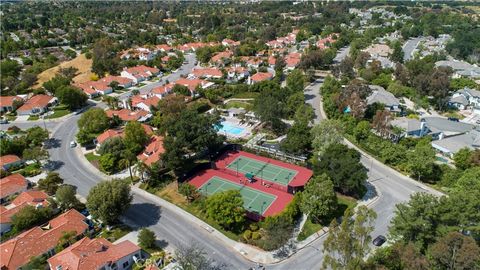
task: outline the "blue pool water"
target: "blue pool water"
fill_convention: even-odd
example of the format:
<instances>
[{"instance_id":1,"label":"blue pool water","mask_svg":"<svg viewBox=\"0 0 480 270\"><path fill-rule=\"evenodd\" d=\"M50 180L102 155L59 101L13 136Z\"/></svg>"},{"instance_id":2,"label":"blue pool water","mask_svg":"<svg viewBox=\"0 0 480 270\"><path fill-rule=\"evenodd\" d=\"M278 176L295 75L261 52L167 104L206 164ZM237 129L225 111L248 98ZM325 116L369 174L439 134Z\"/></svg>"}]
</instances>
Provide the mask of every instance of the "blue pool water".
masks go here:
<instances>
[{"instance_id":1,"label":"blue pool water","mask_svg":"<svg viewBox=\"0 0 480 270\"><path fill-rule=\"evenodd\" d=\"M220 126L218 126L218 131L222 133L225 133L233 135L238 135L242 134L245 129L241 127L237 126L225 121L221 122Z\"/></svg>"}]
</instances>

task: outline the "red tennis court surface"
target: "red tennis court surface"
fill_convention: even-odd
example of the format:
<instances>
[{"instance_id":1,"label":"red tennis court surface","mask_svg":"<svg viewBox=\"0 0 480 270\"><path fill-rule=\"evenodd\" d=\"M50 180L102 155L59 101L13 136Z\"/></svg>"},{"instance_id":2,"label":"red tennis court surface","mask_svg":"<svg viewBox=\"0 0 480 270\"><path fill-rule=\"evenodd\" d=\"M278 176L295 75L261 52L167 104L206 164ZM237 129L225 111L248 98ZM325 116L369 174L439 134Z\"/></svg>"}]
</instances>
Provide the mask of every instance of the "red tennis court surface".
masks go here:
<instances>
[{"instance_id":1,"label":"red tennis court surface","mask_svg":"<svg viewBox=\"0 0 480 270\"><path fill-rule=\"evenodd\" d=\"M209 169L199 173L188 182L193 185L198 189L204 184L209 181L214 177L218 177L222 179L230 181L234 183L244 185L253 189L255 189L268 194L275 195L276 199L272 203L264 212L263 217L270 216L280 213L288 204L293 198L293 195L283 191L272 188L267 187L262 185L261 181L256 181L252 183L247 182L245 177L241 176L234 176L234 175L225 173L219 170Z\"/></svg>"},{"instance_id":2,"label":"red tennis court surface","mask_svg":"<svg viewBox=\"0 0 480 270\"><path fill-rule=\"evenodd\" d=\"M236 170L232 167L228 167L230 164L243 157L250 159L256 160L262 163L266 163L275 165L290 170L298 172L293 179L286 185L293 188L292 191L296 188L305 186L305 185L313 175L313 172L307 168L296 165L283 162L269 158L255 155L247 152L241 151L230 151L221 156L215 163L216 167L217 168L229 173L237 174ZM276 187L280 189L288 192L288 188L282 187L283 185L273 182L268 179L262 179L264 182L268 182ZM261 178L261 175L255 175L255 178Z\"/></svg>"}]
</instances>

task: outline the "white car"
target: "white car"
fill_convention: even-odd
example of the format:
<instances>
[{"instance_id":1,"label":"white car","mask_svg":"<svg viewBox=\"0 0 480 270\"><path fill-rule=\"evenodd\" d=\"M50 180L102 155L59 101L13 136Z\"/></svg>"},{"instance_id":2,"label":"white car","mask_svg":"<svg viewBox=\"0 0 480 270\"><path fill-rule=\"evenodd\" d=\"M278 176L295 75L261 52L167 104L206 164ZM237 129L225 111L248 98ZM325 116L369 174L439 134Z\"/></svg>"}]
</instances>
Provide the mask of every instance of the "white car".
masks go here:
<instances>
[{"instance_id":1,"label":"white car","mask_svg":"<svg viewBox=\"0 0 480 270\"><path fill-rule=\"evenodd\" d=\"M73 148L74 148L78 145L77 144L75 141L71 141L70 143L70 147Z\"/></svg>"}]
</instances>

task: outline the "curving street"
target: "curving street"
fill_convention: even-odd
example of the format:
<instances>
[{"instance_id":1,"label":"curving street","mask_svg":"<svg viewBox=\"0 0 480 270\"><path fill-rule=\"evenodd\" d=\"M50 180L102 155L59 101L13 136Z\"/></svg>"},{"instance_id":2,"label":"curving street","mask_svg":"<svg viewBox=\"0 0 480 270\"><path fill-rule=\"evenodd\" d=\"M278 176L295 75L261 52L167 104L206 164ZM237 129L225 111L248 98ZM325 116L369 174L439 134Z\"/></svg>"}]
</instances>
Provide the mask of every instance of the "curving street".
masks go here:
<instances>
[{"instance_id":1,"label":"curving street","mask_svg":"<svg viewBox=\"0 0 480 270\"><path fill-rule=\"evenodd\" d=\"M247 269L256 265L256 263L249 261L230 246L212 236L210 232L186 219L176 211L161 207L152 199L134 190L134 199L131 207L124 216L124 220L133 227L148 227L155 232L165 246L177 247L179 245L190 245L194 242L198 243L210 257L225 265L227 269ZM77 192L85 198L91 187L107 177L91 166L82 155L79 148L69 148L70 141L74 140L77 132L77 121L81 115L70 115L57 124L50 123L48 127L52 132L50 141L47 145L50 155L50 163L51 169L58 171L67 183L77 186ZM380 234L387 234L389 222L392 218L395 205L408 200L411 194L417 192L424 192L439 193L421 184L409 179L365 154L362 154L362 162L369 170L369 183L375 187L376 192L379 197L370 207L377 212L378 217L375 223L375 229L372 235L374 237ZM320 251L325 237L321 237L279 264L267 265L265 269L314 269L320 267L323 257ZM306 101L314 107L317 123L323 119L323 115L320 92L321 80L305 88ZM179 76L191 70L184 67L173 76ZM193 67L195 57L187 57L189 66ZM28 126L44 124L33 123Z\"/></svg>"}]
</instances>

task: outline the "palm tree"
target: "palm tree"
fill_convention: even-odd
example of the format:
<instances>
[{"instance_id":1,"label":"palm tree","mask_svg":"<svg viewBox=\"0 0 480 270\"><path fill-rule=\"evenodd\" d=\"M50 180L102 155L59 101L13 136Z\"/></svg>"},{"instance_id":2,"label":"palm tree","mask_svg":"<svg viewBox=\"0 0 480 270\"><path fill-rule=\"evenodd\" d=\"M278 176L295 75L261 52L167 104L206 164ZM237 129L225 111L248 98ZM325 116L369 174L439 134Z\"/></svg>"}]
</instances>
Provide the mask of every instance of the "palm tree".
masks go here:
<instances>
[{"instance_id":1,"label":"palm tree","mask_svg":"<svg viewBox=\"0 0 480 270\"><path fill-rule=\"evenodd\" d=\"M134 168L135 172L139 174L140 174L141 180L143 183L145 179L144 178L145 173L149 174L150 172L151 171L149 166L143 162L144 161L138 160Z\"/></svg>"},{"instance_id":2,"label":"palm tree","mask_svg":"<svg viewBox=\"0 0 480 270\"><path fill-rule=\"evenodd\" d=\"M130 177L130 179L133 183L132 165L132 164L136 159L136 157L134 153L127 149L122 154L122 158L119 162L119 165L124 168L127 168L128 166Z\"/></svg>"}]
</instances>

